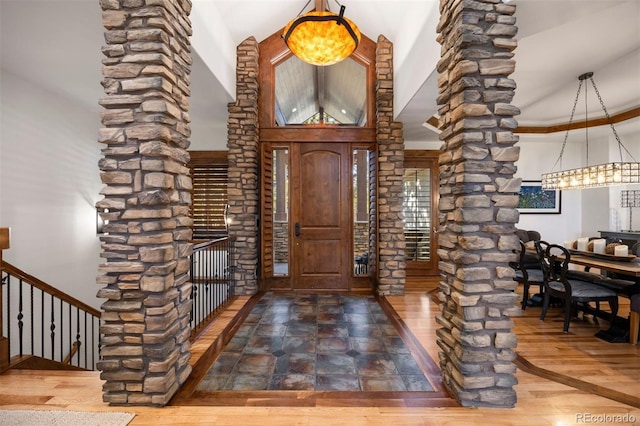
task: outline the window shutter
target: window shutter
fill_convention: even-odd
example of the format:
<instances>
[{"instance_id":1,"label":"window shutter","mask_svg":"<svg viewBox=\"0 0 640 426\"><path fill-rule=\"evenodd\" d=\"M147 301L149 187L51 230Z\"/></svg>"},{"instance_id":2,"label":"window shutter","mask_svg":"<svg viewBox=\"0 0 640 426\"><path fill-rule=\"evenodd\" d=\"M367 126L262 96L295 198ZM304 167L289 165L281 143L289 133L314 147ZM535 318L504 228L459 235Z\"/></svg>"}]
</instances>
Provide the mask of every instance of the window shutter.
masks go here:
<instances>
[{"instance_id":1,"label":"window shutter","mask_svg":"<svg viewBox=\"0 0 640 426\"><path fill-rule=\"evenodd\" d=\"M190 153L191 159L189 165L191 172L193 186L192 195L191 216L193 220L193 239L197 241L214 239L227 235L224 216L227 203L228 164L226 152L216 151L195 151Z\"/></svg>"},{"instance_id":2,"label":"window shutter","mask_svg":"<svg viewBox=\"0 0 640 426\"><path fill-rule=\"evenodd\" d=\"M262 197L262 216L264 219L262 225L262 246L263 258L262 256L263 270L267 278L273 276L274 267L273 262L273 189L272 185L273 177L273 151L270 144L262 144L262 180L263 184Z\"/></svg>"}]
</instances>

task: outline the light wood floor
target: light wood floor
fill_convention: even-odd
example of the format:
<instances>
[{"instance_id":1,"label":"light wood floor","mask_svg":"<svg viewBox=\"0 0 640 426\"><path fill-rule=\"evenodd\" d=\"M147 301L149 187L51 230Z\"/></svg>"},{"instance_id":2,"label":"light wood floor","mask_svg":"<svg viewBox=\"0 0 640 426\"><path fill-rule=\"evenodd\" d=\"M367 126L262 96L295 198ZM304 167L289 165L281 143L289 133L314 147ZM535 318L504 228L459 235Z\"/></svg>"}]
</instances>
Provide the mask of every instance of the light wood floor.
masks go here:
<instances>
[{"instance_id":1,"label":"light wood floor","mask_svg":"<svg viewBox=\"0 0 640 426\"><path fill-rule=\"evenodd\" d=\"M326 400L315 406L278 406L277 401L254 399L237 405L223 406L172 405L162 408L136 407L110 407L102 402L101 383L98 372L73 372L12 370L0 376L0 409L59 409L89 411L125 411L137 414L131 425L350 425L461 425L480 424L503 425L566 425L590 423L607 424L640 424L640 346L626 343L607 343L592 336L606 323L595 324L589 319L572 322L569 335L562 333L561 313L557 310L551 311L544 322L539 320L540 308L528 308L522 316L514 319L518 338L517 406L509 409L465 408L450 400L441 406L413 407L364 401ZM436 323L434 317L439 312L434 293L426 289L388 298L396 312L434 361L438 362L438 347L435 340ZM192 364L197 367L198 360L206 354L214 336L221 333L235 314L242 309L248 298L240 298L207 332L206 336L193 346ZM629 308L622 298L621 315L625 316Z\"/></svg>"}]
</instances>

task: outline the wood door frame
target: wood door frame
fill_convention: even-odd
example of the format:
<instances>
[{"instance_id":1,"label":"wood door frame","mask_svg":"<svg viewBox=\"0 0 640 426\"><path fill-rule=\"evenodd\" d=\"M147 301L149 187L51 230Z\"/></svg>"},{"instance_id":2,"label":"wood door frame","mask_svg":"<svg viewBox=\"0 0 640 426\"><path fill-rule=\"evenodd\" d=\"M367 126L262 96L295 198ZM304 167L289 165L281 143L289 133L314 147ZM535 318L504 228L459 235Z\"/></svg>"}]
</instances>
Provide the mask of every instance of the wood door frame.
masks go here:
<instances>
[{"instance_id":1,"label":"wood door frame","mask_svg":"<svg viewBox=\"0 0 640 426\"><path fill-rule=\"evenodd\" d=\"M289 263L289 274L285 276L273 275L273 268L268 266L274 261L264 258L273 254L273 223L273 203L271 195L272 185L267 174L272 172L269 160L272 156L273 151L279 149L287 149L289 153L289 170L291 170L295 151L294 146L295 142L261 143L262 174L261 179L261 208L260 217L261 229L260 256L261 260L260 275L260 290L264 291L275 290L285 290L292 291L297 289L292 282L294 278L292 267L293 245L295 241L293 224L296 213L290 210L288 219L289 227L288 249L290 258ZM356 275L352 267L346 272L347 288L343 290L337 289L322 289L318 291L342 291L370 293L373 289L377 272L376 268L369 268L368 275ZM333 144L342 144L347 146L349 171L353 168L353 152L357 149L366 149L371 153L376 144L368 143L356 143L333 141L316 142L314 143ZM344 243L348 245L347 249L348 257L353 258L355 254L353 245L355 228L354 223L354 209L348 208L349 213L346 222L349 229L346 234ZM374 207L374 217L370 216L369 233L377 233L377 224ZM348 183L346 187L346 196L349 200L353 200L353 185ZM370 202L375 203L375 195L369 191ZM290 208L294 209L295 201L289 200ZM370 247L370 256L375 256L374 250ZM290 188L290 193L295 193L294 189ZM306 141L299 144L306 144L312 141ZM369 181L370 188L373 183Z\"/></svg>"},{"instance_id":2,"label":"wood door frame","mask_svg":"<svg viewBox=\"0 0 640 426\"><path fill-rule=\"evenodd\" d=\"M322 125L297 125L275 126L275 67L293 55L289 50L281 36L281 28L259 44L258 109L259 138L261 149L261 161L266 159L265 149L288 146L292 143L349 143L351 152L356 147L369 147L377 141L376 86L376 43L364 35L351 58L365 67L367 100L366 101L366 121L363 126L347 125L342 126ZM265 199L265 190L269 189L265 182L261 182L261 209L260 218L261 245L260 258L270 254L267 247L268 237L265 233L269 231L265 225L269 219L266 213L269 209L269 201ZM273 289L291 289L287 278L269 276L262 264L260 268L260 290ZM349 290L372 292L375 271L370 271L370 277L354 277L353 273L349 274ZM351 219L349 238L353 240L353 224ZM265 180L265 173L261 172L260 176ZM350 252L353 252L352 242Z\"/></svg>"},{"instance_id":3,"label":"wood door frame","mask_svg":"<svg viewBox=\"0 0 640 426\"><path fill-rule=\"evenodd\" d=\"M356 50L350 57L366 68L366 91L367 95L366 106L367 111L366 122L363 127L353 126L341 126L337 127L323 126L290 125L283 127L275 127L275 68L293 55L284 42L282 35L283 28L274 33L259 44L259 69L258 116L260 137L261 141L274 141L274 134L281 136L279 131L286 130L286 134L294 133L285 139L275 139L283 141L317 141L321 140L332 141L364 141L360 139L352 139L354 129L368 129L373 131L374 138L368 141L375 141L376 119L376 75L375 71L376 43L363 34ZM314 139L313 127L325 133L323 139Z\"/></svg>"},{"instance_id":4,"label":"wood door frame","mask_svg":"<svg viewBox=\"0 0 640 426\"><path fill-rule=\"evenodd\" d=\"M426 276L435 276L439 275L438 267L437 244L438 211L439 189L439 177L438 160L440 153L439 151L424 150L405 150L405 169L409 167L431 167L431 207L430 215L431 219L430 236L430 261L406 261L406 271L407 277Z\"/></svg>"}]
</instances>

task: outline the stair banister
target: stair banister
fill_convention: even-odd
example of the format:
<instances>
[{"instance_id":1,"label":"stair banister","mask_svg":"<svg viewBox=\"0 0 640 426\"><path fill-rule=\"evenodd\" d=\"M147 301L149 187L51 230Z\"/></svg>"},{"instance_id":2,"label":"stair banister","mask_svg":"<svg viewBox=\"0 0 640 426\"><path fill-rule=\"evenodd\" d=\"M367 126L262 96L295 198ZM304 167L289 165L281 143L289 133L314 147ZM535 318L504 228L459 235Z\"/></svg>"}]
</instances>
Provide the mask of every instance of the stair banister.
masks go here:
<instances>
[{"instance_id":1,"label":"stair banister","mask_svg":"<svg viewBox=\"0 0 640 426\"><path fill-rule=\"evenodd\" d=\"M3 321L4 315L3 311L2 288L1 289L2 284L0 281L0 373L4 372L9 367L9 346L7 337L3 335ZM0 227L0 277L2 277L2 251L10 248L10 228L6 227Z\"/></svg>"}]
</instances>

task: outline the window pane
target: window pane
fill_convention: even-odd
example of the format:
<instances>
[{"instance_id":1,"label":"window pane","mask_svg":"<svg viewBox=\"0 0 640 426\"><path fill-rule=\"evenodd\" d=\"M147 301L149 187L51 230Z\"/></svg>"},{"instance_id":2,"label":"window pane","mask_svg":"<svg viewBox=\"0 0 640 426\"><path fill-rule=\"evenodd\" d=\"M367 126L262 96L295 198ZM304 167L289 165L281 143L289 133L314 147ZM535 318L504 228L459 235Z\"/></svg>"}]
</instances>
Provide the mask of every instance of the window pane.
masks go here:
<instances>
[{"instance_id":1,"label":"window pane","mask_svg":"<svg viewBox=\"0 0 640 426\"><path fill-rule=\"evenodd\" d=\"M288 149L275 149L273 152L273 168L272 177L273 207L273 261L274 265L273 276L284 276L288 275L289 269L289 194L289 180Z\"/></svg>"},{"instance_id":2,"label":"window pane","mask_svg":"<svg viewBox=\"0 0 640 426\"><path fill-rule=\"evenodd\" d=\"M406 242L406 259L409 261L426 261L430 259L431 195L431 172L430 168L406 168L404 175L404 203L403 207L405 236Z\"/></svg>"},{"instance_id":3,"label":"window pane","mask_svg":"<svg viewBox=\"0 0 640 426\"><path fill-rule=\"evenodd\" d=\"M369 230L369 154L368 150L360 149L353 150L353 212L354 224L353 239L354 261L354 275L368 275Z\"/></svg>"},{"instance_id":4,"label":"window pane","mask_svg":"<svg viewBox=\"0 0 640 426\"><path fill-rule=\"evenodd\" d=\"M317 124L363 126L366 122L366 67L350 58L330 66L315 66L304 62L295 56L292 56L275 67L275 125L279 126L294 125L319 125Z\"/></svg>"}]
</instances>

